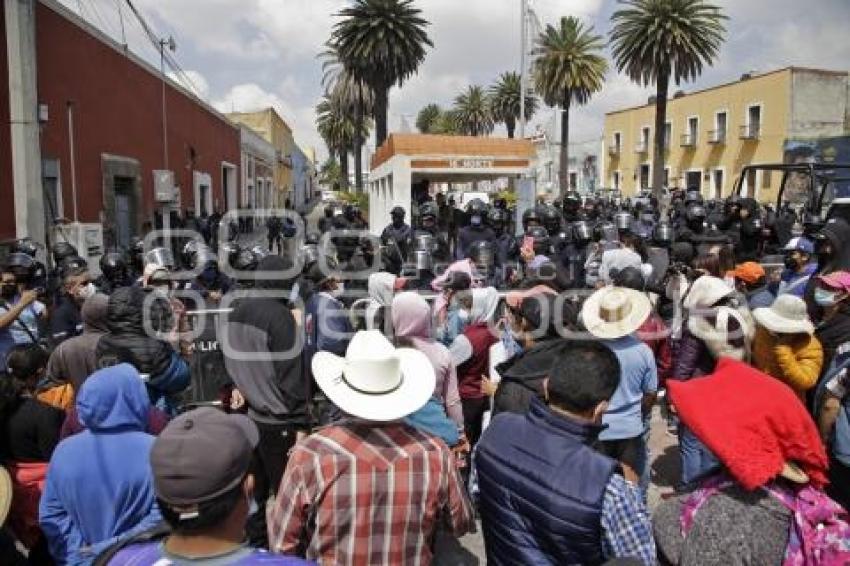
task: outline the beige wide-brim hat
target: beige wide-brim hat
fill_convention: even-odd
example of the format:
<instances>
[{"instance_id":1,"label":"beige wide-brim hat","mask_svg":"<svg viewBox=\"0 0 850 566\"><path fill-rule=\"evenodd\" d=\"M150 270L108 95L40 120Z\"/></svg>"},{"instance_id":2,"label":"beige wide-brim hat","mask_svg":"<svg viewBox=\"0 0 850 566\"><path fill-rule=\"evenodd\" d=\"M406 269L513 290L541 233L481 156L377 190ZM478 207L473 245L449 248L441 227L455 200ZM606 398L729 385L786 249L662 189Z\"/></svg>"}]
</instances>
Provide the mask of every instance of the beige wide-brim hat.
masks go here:
<instances>
[{"instance_id":1,"label":"beige wide-brim hat","mask_svg":"<svg viewBox=\"0 0 850 566\"><path fill-rule=\"evenodd\" d=\"M391 421L403 418L415 412L425 405L434 393L436 381L434 369L428 357L418 350L407 348L395 348L379 330L358 331L351 340L344 358L328 352L317 352L312 359L312 371L318 385L331 401L345 413L371 421Z\"/></svg>"},{"instance_id":2,"label":"beige wide-brim hat","mask_svg":"<svg viewBox=\"0 0 850 566\"><path fill-rule=\"evenodd\" d=\"M815 328L808 315L806 304L801 298L787 294L783 294L778 297L770 307L753 309L753 316L758 323L772 332L780 334L794 334L803 333L812 335Z\"/></svg>"},{"instance_id":3,"label":"beige wide-brim hat","mask_svg":"<svg viewBox=\"0 0 850 566\"><path fill-rule=\"evenodd\" d=\"M582 309L582 320L589 333L598 338L607 339L617 339L631 334L638 330L648 317L651 311L651 304L646 294L635 290L618 287L607 287L594 292L585 302Z\"/></svg>"},{"instance_id":4,"label":"beige wide-brim hat","mask_svg":"<svg viewBox=\"0 0 850 566\"><path fill-rule=\"evenodd\" d=\"M5 523L10 511L13 494L13 486L10 474L8 472L5 467L0 466L0 527L2 527Z\"/></svg>"}]
</instances>

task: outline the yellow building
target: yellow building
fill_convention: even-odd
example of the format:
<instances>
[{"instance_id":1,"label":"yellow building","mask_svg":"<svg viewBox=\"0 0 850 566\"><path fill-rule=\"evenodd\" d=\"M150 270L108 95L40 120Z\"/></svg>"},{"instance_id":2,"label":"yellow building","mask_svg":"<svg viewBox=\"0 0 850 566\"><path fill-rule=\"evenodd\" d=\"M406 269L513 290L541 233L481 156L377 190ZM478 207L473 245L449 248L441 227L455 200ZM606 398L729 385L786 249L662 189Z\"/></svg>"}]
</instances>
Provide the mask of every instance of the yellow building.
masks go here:
<instances>
[{"instance_id":1,"label":"yellow building","mask_svg":"<svg viewBox=\"0 0 850 566\"><path fill-rule=\"evenodd\" d=\"M679 90L669 99L667 108L665 172L666 186L673 188L699 189L706 198L723 198L730 194L743 167L750 164L783 163L787 141L843 135L847 133L848 73L791 67L761 74L747 73L740 80L686 94ZM654 99L650 99L646 105L606 113L604 131L606 146L602 179L603 187L621 190L627 196L651 186L655 113ZM774 201L782 174L759 172L744 181L744 194L765 202Z\"/></svg>"},{"instance_id":2,"label":"yellow building","mask_svg":"<svg viewBox=\"0 0 850 566\"><path fill-rule=\"evenodd\" d=\"M271 202L262 204L272 207L279 207L283 205L286 199L291 197L293 189L293 173L292 156L296 146L291 127L286 122L271 106L258 111L230 113L226 115L231 121L248 126L273 146L276 153L273 180L274 191L271 198Z\"/></svg>"}]
</instances>

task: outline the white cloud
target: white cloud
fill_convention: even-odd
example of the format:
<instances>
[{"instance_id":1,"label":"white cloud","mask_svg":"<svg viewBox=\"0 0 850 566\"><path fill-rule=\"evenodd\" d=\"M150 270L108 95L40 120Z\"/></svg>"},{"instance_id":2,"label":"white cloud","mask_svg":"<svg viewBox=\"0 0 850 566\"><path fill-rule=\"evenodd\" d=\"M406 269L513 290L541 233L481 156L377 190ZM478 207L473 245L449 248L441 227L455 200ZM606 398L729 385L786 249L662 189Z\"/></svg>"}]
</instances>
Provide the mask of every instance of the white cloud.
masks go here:
<instances>
[{"instance_id":1,"label":"white cloud","mask_svg":"<svg viewBox=\"0 0 850 566\"><path fill-rule=\"evenodd\" d=\"M183 76L178 76L173 70L166 73L169 78L183 86L195 94L200 98L205 101L209 100L210 92L210 87L208 81L200 72L192 70L187 70L183 72Z\"/></svg>"}]
</instances>

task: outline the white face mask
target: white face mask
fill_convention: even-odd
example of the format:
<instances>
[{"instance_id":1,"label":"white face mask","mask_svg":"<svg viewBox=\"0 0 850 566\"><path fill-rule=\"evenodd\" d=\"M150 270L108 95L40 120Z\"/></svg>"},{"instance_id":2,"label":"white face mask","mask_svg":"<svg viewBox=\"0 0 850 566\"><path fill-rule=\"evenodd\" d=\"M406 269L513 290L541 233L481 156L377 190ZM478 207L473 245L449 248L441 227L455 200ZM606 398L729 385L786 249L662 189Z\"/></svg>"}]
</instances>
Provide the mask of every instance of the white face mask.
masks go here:
<instances>
[{"instance_id":1,"label":"white face mask","mask_svg":"<svg viewBox=\"0 0 850 566\"><path fill-rule=\"evenodd\" d=\"M84 301L96 293L96 289L93 283L90 282L85 285L78 287L75 294L78 299Z\"/></svg>"},{"instance_id":2,"label":"white face mask","mask_svg":"<svg viewBox=\"0 0 850 566\"><path fill-rule=\"evenodd\" d=\"M470 316L470 312L466 309L462 309L464 308L458 310L458 317L461 321L465 322L469 320Z\"/></svg>"}]
</instances>

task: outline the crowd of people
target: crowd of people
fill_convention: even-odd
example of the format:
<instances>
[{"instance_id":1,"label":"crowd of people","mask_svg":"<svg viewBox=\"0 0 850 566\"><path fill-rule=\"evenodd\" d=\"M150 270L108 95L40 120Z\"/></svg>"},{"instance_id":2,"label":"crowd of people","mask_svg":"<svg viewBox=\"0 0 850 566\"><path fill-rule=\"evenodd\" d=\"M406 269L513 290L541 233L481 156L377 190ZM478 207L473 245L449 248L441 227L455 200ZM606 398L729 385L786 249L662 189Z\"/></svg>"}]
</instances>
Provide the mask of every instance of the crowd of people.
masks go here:
<instances>
[{"instance_id":1,"label":"crowd of people","mask_svg":"<svg viewBox=\"0 0 850 566\"><path fill-rule=\"evenodd\" d=\"M425 191L409 212L396 206L386 229L373 237L358 208L328 205L315 233L284 217L267 221L268 249L205 237L146 249L144 241L102 255L97 279L69 243L52 246L50 270L37 261L38 249L25 239L14 245L0 273L0 563L129 565L236 564L426 564L439 561L448 541L481 529L488 564L521 564L850 564L850 254L845 249L850 227L843 219L810 223L790 209L772 210L746 198L706 204L695 191L675 195L667 211L652 200L622 203L570 194L557 204L539 204L517 216L505 202L472 201L463 212L438 192L433 199ZM661 413L678 446L679 477L653 510L647 494L653 479L649 441L652 412Z\"/></svg>"}]
</instances>

